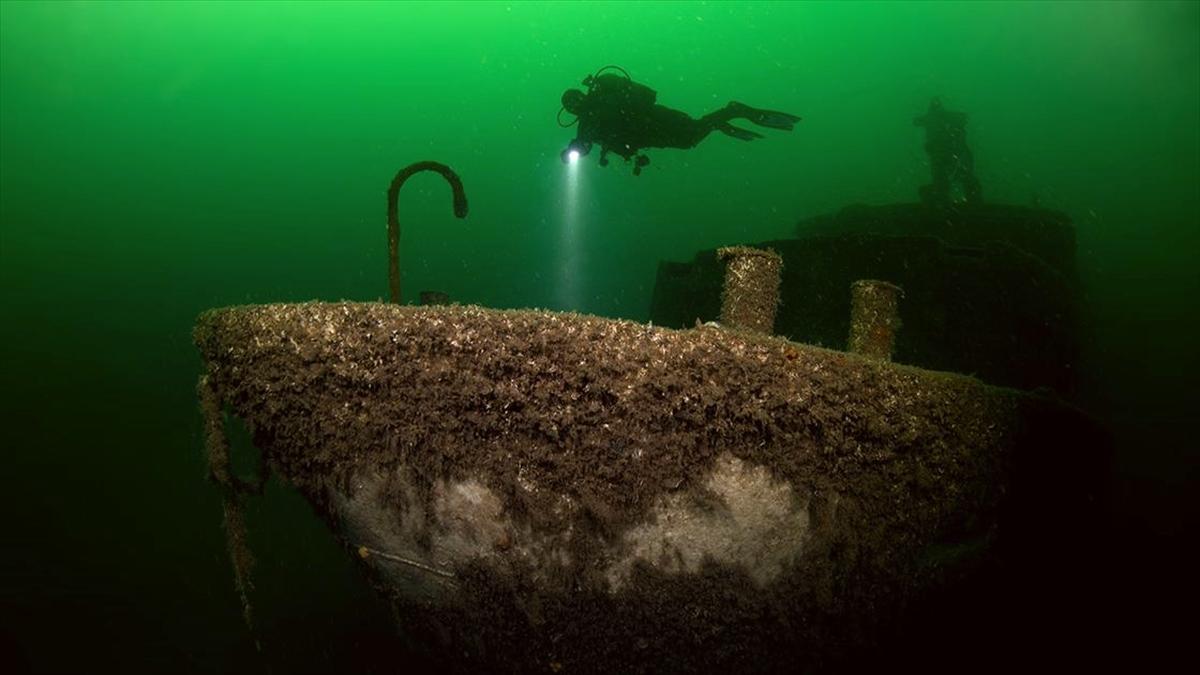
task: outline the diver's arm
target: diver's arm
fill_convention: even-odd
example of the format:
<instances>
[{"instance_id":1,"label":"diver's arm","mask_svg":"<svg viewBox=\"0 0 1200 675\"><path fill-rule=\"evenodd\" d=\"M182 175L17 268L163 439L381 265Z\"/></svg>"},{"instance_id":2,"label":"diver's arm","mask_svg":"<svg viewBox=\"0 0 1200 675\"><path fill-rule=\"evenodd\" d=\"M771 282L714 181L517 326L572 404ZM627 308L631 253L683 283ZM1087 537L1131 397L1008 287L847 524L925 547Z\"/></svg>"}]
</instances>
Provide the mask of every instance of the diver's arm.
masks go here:
<instances>
[{"instance_id":1,"label":"diver's arm","mask_svg":"<svg viewBox=\"0 0 1200 675\"><path fill-rule=\"evenodd\" d=\"M579 117L579 123L576 136L560 154L564 163L568 161L569 157L569 153L573 150L578 152L580 157L585 156L590 153L593 144L591 139L596 138L593 134L593 125L585 111Z\"/></svg>"}]
</instances>

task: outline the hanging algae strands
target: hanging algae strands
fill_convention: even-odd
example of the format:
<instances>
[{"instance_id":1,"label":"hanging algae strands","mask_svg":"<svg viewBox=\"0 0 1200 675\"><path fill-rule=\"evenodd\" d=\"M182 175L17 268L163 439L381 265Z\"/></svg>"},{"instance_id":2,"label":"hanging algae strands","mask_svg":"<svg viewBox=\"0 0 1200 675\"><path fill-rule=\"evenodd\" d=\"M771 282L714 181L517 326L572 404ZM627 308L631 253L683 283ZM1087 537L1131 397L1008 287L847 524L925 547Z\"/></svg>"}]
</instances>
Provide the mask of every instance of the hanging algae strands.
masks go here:
<instances>
[{"instance_id":1,"label":"hanging algae strands","mask_svg":"<svg viewBox=\"0 0 1200 675\"><path fill-rule=\"evenodd\" d=\"M259 477L253 482L243 481L235 475L231 466L229 441L225 431L224 414L221 399L206 374L200 378L198 386L199 401L204 420L205 445L211 479L221 488L223 495L223 513L227 547L233 569L235 585L242 603L243 617L248 628L254 630L252 607L249 597L253 587L250 574L254 564L254 559L248 547L245 520L243 509L243 498L246 493L261 494L269 474L265 459L260 460ZM261 651L261 647L256 637L254 646Z\"/></svg>"}]
</instances>

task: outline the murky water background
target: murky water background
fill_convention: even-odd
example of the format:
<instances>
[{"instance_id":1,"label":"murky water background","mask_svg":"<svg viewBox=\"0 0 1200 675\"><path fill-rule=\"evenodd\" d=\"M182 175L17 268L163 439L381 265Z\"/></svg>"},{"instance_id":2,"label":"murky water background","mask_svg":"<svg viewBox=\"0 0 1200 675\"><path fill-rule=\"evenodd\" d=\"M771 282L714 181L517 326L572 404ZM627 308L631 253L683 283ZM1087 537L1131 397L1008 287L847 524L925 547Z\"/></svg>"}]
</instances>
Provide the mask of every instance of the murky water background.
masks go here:
<instances>
[{"instance_id":1,"label":"murky water background","mask_svg":"<svg viewBox=\"0 0 1200 675\"><path fill-rule=\"evenodd\" d=\"M455 300L497 307L549 307L645 321L658 260L687 260L699 248L791 236L797 220L852 204L911 201L928 176L920 133L911 123L933 94L970 115L969 136L987 200L1059 208L1075 218L1089 323L1087 403L1117 434L1114 527L1137 572L1195 520L1196 462L1189 407L1197 381L1195 342L1200 195L1200 18L1196 3L846 4L781 3L423 4L8 3L0 5L0 297L7 533L3 580L3 638L22 663L36 670L227 671L252 662L221 540L219 496L204 479L193 385L200 366L189 336L194 316L207 307L253 302L383 298L386 293L384 189L398 167L423 159L447 162L463 177L473 210L465 222L453 219L446 187L431 175L415 178L402 194L404 287L444 289ZM278 670L350 668L388 632L388 614L300 499L275 484L251 511L266 639L289 644ZM657 90L660 102L698 115L734 99L803 115L797 131L746 144L715 136L693 151L656 151L647 172L635 180L626 167L586 165L572 188L558 155L573 133L554 124L561 91L610 62ZM1133 576L1113 578L1116 596L1132 596Z\"/></svg>"}]
</instances>

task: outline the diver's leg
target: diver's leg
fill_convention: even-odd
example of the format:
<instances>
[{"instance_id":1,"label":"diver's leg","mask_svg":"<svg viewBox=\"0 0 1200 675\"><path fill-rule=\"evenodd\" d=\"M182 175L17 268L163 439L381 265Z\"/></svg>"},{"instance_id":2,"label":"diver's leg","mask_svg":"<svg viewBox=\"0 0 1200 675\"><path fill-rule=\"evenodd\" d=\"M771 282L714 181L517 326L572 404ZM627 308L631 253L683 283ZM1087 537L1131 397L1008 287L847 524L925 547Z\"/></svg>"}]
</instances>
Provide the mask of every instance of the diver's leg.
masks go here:
<instances>
[{"instance_id":1,"label":"diver's leg","mask_svg":"<svg viewBox=\"0 0 1200 675\"><path fill-rule=\"evenodd\" d=\"M695 122L704 129L703 134L696 142L701 140L714 130L736 139L746 141L764 137L760 134L731 125L729 120L745 117L746 108L742 104L730 103L724 107L705 115Z\"/></svg>"},{"instance_id":2,"label":"diver's leg","mask_svg":"<svg viewBox=\"0 0 1200 675\"><path fill-rule=\"evenodd\" d=\"M981 185L977 177L974 172L973 159L973 155L969 149L963 148L959 154L959 171L960 179L965 199L967 203L976 204L981 203Z\"/></svg>"},{"instance_id":3,"label":"diver's leg","mask_svg":"<svg viewBox=\"0 0 1200 675\"><path fill-rule=\"evenodd\" d=\"M919 187L918 192L920 201L927 206L936 206L936 200L933 194L933 185L924 185Z\"/></svg>"},{"instance_id":4,"label":"diver's leg","mask_svg":"<svg viewBox=\"0 0 1200 675\"><path fill-rule=\"evenodd\" d=\"M646 135L639 147L653 147L687 149L694 147L704 140L716 127L707 117L696 119L683 112L662 106L655 106L648 118L646 128Z\"/></svg>"},{"instance_id":5,"label":"diver's leg","mask_svg":"<svg viewBox=\"0 0 1200 675\"><path fill-rule=\"evenodd\" d=\"M981 189L981 185L978 179L973 172L967 171L962 174L961 181L964 197L966 202L972 204L978 204L982 202Z\"/></svg>"},{"instance_id":6,"label":"diver's leg","mask_svg":"<svg viewBox=\"0 0 1200 675\"><path fill-rule=\"evenodd\" d=\"M714 129L719 129L722 124L727 124L730 120L741 117L745 117L747 107L740 103L732 102L722 108L707 114L700 118L700 122L704 123Z\"/></svg>"},{"instance_id":7,"label":"diver's leg","mask_svg":"<svg viewBox=\"0 0 1200 675\"><path fill-rule=\"evenodd\" d=\"M759 134L735 127L728 121L740 115L741 109L726 107L697 119L685 113L662 106L656 106L649 116L646 128L646 136L638 147L654 147L688 149L696 146L715 130L741 140L751 140L763 137Z\"/></svg>"},{"instance_id":8,"label":"diver's leg","mask_svg":"<svg viewBox=\"0 0 1200 675\"><path fill-rule=\"evenodd\" d=\"M944 205L950 203L951 181L951 165L942 157L937 154L931 154L931 183L928 187L929 202L938 205Z\"/></svg>"},{"instance_id":9,"label":"diver's leg","mask_svg":"<svg viewBox=\"0 0 1200 675\"><path fill-rule=\"evenodd\" d=\"M680 143L674 147L685 148L690 148L694 147L704 140L715 128L708 124L703 119L697 120L689 117L686 131L681 130Z\"/></svg>"}]
</instances>

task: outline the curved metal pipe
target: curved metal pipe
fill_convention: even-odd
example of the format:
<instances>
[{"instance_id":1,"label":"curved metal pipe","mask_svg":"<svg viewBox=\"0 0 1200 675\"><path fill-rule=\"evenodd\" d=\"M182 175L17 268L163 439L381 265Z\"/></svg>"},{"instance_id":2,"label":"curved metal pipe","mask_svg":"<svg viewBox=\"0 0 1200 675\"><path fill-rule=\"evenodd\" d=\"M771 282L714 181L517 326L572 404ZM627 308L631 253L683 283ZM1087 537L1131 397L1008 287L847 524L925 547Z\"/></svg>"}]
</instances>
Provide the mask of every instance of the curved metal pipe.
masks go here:
<instances>
[{"instance_id":1,"label":"curved metal pipe","mask_svg":"<svg viewBox=\"0 0 1200 675\"><path fill-rule=\"evenodd\" d=\"M400 287L400 279L398 265L399 250L398 193L405 181L414 174L423 171L434 171L442 175L450 185L453 193L453 205L454 215L459 218L465 218L468 212L468 203L461 180L457 174L446 165L431 161L425 161L412 164L400 170L393 179L388 190L387 220L389 253L389 276L390 302L398 304L401 298Z\"/></svg>"}]
</instances>

